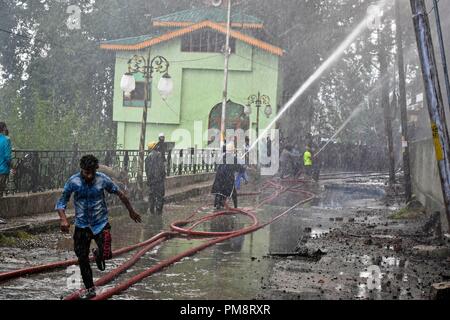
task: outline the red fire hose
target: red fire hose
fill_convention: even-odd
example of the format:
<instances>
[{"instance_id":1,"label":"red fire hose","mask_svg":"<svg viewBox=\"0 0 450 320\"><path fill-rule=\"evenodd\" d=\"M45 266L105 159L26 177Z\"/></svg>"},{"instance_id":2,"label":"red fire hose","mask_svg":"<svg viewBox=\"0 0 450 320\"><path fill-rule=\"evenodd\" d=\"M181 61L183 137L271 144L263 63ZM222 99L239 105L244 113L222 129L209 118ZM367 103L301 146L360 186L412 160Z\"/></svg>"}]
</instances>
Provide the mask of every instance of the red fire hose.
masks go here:
<instances>
[{"instance_id":1,"label":"red fire hose","mask_svg":"<svg viewBox=\"0 0 450 320\"><path fill-rule=\"evenodd\" d=\"M188 250L170 258L162 261L156 265L137 275L121 283L110 289L100 293L91 300L104 300L125 290L134 284L168 266L184 258L192 255L206 248L221 242L253 232L265 227L279 219L300 205L312 200L316 196L309 192L296 189L297 192L302 193L308 196L308 198L298 202L293 206L283 212L264 224L258 225L253 225L230 233L230 234L216 238L194 248ZM229 210L213 214L216 216L230 213L230 210L236 213L241 213L247 215L251 215L251 213L238 209L227 209ZM188 229L184 229L177 227L176 230L181 233L188 234L194 234L196 233ZM201 234L205 236L213 236L219 234L224 234L221 232L202 232ZM207 221L203 217L201 220ZM292 188L287 188L286 191L290 189ZM174 226L172 223L172 230ZM266 202L267 199L263 201Z\"/></svg>"},{"instance_id":2,"label":"red fire hose","mask_svg":"<svg viewBox=\"0 0 450 320\"><path fill-rule=\"evenodd\" d=\"M0 281L10 280L11 279L20 277L25 275L39 273L55 269L69 266L78 264L78 260L76 259L61 261L43 265L25 268L7 272L0 273ZM129 246L113 251L113 258L123 254L141 247L145 246L154 242L165 236L167 232L163 232L149 239L144 242ZM90 262L94 261L94 257L90 256Z\"/></svg>"},{"instance_id":3,"label":"red fire hose","mask_svg":"<svg viewBox=\"0 0 450 320\"><path fill-rule=\"evenodd\" d=\"M130 259L95 282L95 286L101 286L107 284L133 265L148 251L172 237L178 235L200 236L205 237L214 238L201 245L186 251L163 261L143 272L106 291L99 293L93 300L99 300L106 299L125 290L137 282L166 267L184 258L192 255L206 248L221 242L253 232L265 227L279 219L300 205L309 201L316 197L313 193L299 189L299 184L290 187L286 187L270 179L263 185L263 189L276 189L273 193L258 204L254 209L258 208L267 203L271 202L285 192L303 193L308 198L298 202L293 206L283 212L264 224L259 224L256 216L251 210L233 209L226 206L226 210L213 213L197 219L192 218L199 212L197 211L185 220L176 221L171 224L172 232L162 232L155 236L141 243L119 249L113 252L113 257L120 255L138 248L142 248L139 252L135 253ZM215 232L195 231L192 229L204 222L211 220L219 216L231 214L242 214L247 216L251 219L252 224L239 230L227 232ZM0 281L2 281L26 275L47 271L62 267L78 264L78 259L73 259L39 266L31 267L3 273L0 273ZM80 295L84 290L79 290L64 298L68 300L78 299ZM252 193L240 194L240 196L251 195L258 195L262 192L256 192ZM286 182L303 182L300 180L290 180ZM182 227L191 224L189 228Z\"/></svg>"},{"instance_id":4,"label":"red fire hose","mask_svg":"<svg viewBox=\"0 0 450 320\"><path fill-rule=\"evenodd\" d=\"M139 259L141 257L147 252L163 242L173 235L169 232L165 232L160 235L163 235L153 242L149 244L142 249L131 257L128 261L99 279L95 282L95 286L100 286L104 285L108 283L120 275L120 274L128 269L136 263ZM71 300L78 299L85 290L81 289L64 298L64 300Z\"/></svg>"}]
</instances>

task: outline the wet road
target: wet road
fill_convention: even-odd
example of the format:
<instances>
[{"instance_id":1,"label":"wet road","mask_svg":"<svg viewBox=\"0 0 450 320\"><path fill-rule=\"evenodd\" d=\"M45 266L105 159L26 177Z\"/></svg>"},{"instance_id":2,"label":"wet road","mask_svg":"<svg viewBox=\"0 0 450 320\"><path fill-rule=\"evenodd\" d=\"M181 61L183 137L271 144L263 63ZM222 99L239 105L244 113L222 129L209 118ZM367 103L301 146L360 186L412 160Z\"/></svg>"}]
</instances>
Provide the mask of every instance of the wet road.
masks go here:
<instances>
[{"instance_id":1,"label":"wet road","mask_svg":"<svg viewBox=\"0 0 450 320\"><path fill-rule=\"evenodd\" d=\"M277 234L275 230L264 228L252 234L229 240L206 249L191 257L186 258L136 284L120 295L112 299L252 299L261 289L262 280L271 272L272 261L263 257L269 252L270 243L275 239L284 237L284 233ZM212 200L210 195L187 200L182 203L170 204L165 207L165 214L161 217L143 213L143 224L136 224L130 220L126 212L111 215L111 220L113 239L113 250L122 247L144 241L163 230L169 230L169 223L188 216ZM0 284L0 299L57 299L70 293L79 286L78 266L57 271L30 276ZM72 247L73 243L70 235L60 236L52 249L35 248L30 250L14 248L2 248L0 267L2 271L11 270L25 266L73 258ZM167 241L146 254L130 269L110 284L106 288L145 270L156 263L202 243L205 240L197 239L176 238ZM238 215L220 218L202 225L196 230L219 231L236 230L248 225L248 218ZM283 209L276 207L278 201L285 204L298 202L298 196L291 195L279 199L271 206L266 206L256 212L260 222L265 222ZM240 207L253 207L259 200L258 196L240 198ZM107 271L126 261L132 254L126 254L109 262ZM94 278L99 278L102 274L93 266ZM210 213L210 207L203 209L202 213Z\"/></svg>"},{"instance_id":2,"label":"wet road","mask_svg":"<svg viewBox=\"0 0 450 320\"><path fill-rule=\"evenodd\" d=\"M382 272L412 267L410 261L392 251L388 237L381 240L387 252L380 255L363 243L357 243L356 239L336 236L325 237L339 225L350 222L361 225L381 223L376 215L357 214L359 208L378 210L386 210L379 201L382 193L372 191L382 189L358 189L326 188L310 185L305 188L315 191L320 197L311 203L297 209L282 219L261 230L208 248L169 267L143 280L112 299L224 299L285 298L292 299L319 298L336 299L342 297L351 299L366 298L393 298L393 295L382 295L389 292L385 284L376 282L373 290L367 288L366 280L371 272L370 266L379 265ZM162 217L143 214L143 224L134 224L125 212L112 215L111 222L113 229L113 249L141 242L164 230L168 230L171 222L186 217L213 200L207 195L166 206L165 213ZM77 265L66 269L22 278L0 284L0 299L59 299L80 287ZM0 270L5 271L31 265L66 259L74 257L71 237L58 234L56 240L46 248L21 249L17 248L2 248L0 256ZM165 242L146 254L130 269L104 288L109 288L163 260L202 243L201 239L176 238ZM297 194L286 194L258 210L257 215L260 222L265 222L300 200ZM227 216L202 225L198 230L217 231L227 231L239 229L248 224L248 219L242 216ZM310 253L316 250L328 251L327 255L315 257L310 255L289 257L290 253L298 252L307 243ZM240 207L253 207L260 201L261 197L240 197ZM128 253L107 263L107 272L126 261L133 253ZM390 275L391 282L402 281L406 276L402 272ZM420 287L414 294L404 288L404 297L421 297ZM410 272L409 282L427 281ZM103 276L93 264L94 278ZM209 208L203 208L202 213L208 213Z\"/></svg>"}]
</instances>

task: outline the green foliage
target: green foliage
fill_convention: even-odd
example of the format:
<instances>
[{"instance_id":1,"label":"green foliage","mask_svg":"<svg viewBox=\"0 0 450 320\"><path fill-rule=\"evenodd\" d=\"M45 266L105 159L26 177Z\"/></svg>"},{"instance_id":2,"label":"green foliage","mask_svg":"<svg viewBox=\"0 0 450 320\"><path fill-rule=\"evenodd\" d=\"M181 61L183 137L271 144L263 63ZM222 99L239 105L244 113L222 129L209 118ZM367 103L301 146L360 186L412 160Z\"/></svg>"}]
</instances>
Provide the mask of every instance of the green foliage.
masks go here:
<instances>
[{"instance_id":1,"label":"green foliage","mask_svg":"<svg viewBox=\"0 0 450 320\"><path fill-rule=\"evenodd\" d=\"M151 15L157 15L188 8L190 1L182 0L174 2L138 0L131 1L109 0L97 0L93 1L75 0L69 2L48 0L26 2L15 0L0 2L1 28L23 36L16 36L0 31L0 63L3 68L5 82L0 81L0 121L7 121L14 149L58 149L71 150L76 143L82 149L107 149L115 147L116 132L112 117L114 62L114 55L99 49L99 41L148 33L151 26ZM66 11L69 4L78 6L82 9L81 22L81 29L70 30L66 24L69 15ZM8 19L2 19L5 13Z\"/></svg>"},{"instance_id":2,"label":"green foliage","mask_svg":"<svg viewBox=\"0 0 450 320\"><path fill-rule=\"evenodd\" d=\"M71 150L75 144L84 149L103 149L114 144L115 138L112 131L108 128L104 128L101 123L90 123L86 121L86 116L79 113L80 109L75 106L71 108L63 105L55 106L51 101L42 99L35 90L31 101L34 107L32 117L25 115L21 110L24 101L19 96L14 99L7 112L3 113L2 117L8 124L11 129L10 135L15 149L50 150Z\"/></svg>"},{"instance_id":3,"label":"green foliage","mask_svg":"<svg viewBox=\"0 0 450 320\"><path fill-rule=\"evenodd\" d=\"M82 10L80 30L69 30L66 25L68 1L43 0L39 1L0 1L0 27L22 35L14 36L0 31L0 60L6 81L3 85L0 80L0 119L8 122L15 148L54 149L71 149L75 143L84 148L113 148L116 134L112 114L114 67L114 55L99 49L98 43L102 40L152 33L151 18L177 11L205 5L203 0L129 0L71 0L69 5L78 5ZM326 138L331 136L352 112L367 96L369 102L357 119L341 133L340 139L345 142L363 142L369 144L384 144L384 130L380 94L374 87L379 77L377 55L379 44L373 30L364 33L342 59L308 90L280 121L283 133L297 141L312 132ZM248 0L235 2L232 10L264 19L264 31L252 31L254 35L283 48L286 52L281 61L284 89L283 105L364 17L372 0L323 0L319 1L277 0ZM394 36L393 21L393 10L387 10L383 31L387 34L386 50L389 54L389 67L395 64ZM402 14L404 18L405 48L410 48L415 41L408 1L401 0ZM417 67L406 66L409 83L419 83Z\"/></svg>"},{"instance_id":4,"label":"green foliage","mask_svg":"<svg viewBox=\"0 0 450 320\"><path fill-rule=\"evenodd\" d=\"M29 240L33 239L33 236L30 234L24 231L18 231L16 235L17 238L21 240Z\"/></svg>"},{"instance_id":5,"label":"green foliage","mask_svg":"<svg viewBox=\"0 0 450 320\"><path fill-rule=\"evenodd\" d=\"M20 245L20 244L34 239L34 236L24 231L18 231L11 234L6 235L4 234L0 234L0 247L12 247Z\"/></svg>"},{"instance_id":6,"label":"green foliage","mask_svg":"<svg viewBox=\"0 0 450 320\"><path fill-rule=\"evenodd\" d=\"M0 246L3 247L8 247L15 246L17 243L17 239L13 237L9 237L2 234L0 234Z\"/></svg>"},{"instance_id":7,"label":"green foliage","mask_svg":"<svg viewBox=\"0 0 450 320\"><path fill-rule=\"evenodd\" d=\"M423 208L411 208L405 207L401 209L400 209L390 216L388 217L391 219L397 220L401 220L416 219L424 216L425 212Z\"/></svg>"}]
</instances>

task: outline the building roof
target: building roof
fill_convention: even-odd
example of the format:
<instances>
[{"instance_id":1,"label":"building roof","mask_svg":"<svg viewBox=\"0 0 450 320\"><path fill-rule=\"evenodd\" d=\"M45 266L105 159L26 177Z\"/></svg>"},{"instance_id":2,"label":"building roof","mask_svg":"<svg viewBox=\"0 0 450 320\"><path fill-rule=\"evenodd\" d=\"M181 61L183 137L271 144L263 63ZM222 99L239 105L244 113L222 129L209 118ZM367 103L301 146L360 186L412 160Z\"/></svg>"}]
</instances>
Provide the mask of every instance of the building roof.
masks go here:
<instances>
[{"instance_id":1,"label":"building roof","mask_svg":"<svg viewBox=\"0 0 450 320\"><path fill-rule=\"evenodd\" d=\"M162 34L164 34L160 32L153 32L155 33L145 35L116 39L114 40L102 41L100 46L103 48L102 44L107 44L116 45L114 44L121 45L134 45L156 38Z\"/></svg>"},{"instance_id":2,"label":"building roof","mask_svg":"<svg viewBox=\"0 0 450 320\"><path fill-rule=\"evenodd\" d=\"M166 15L152 19L154 26L179 27L186 27L206 20L221 24L226 24L227 20L227 10L217 7L203 7L205 8L200 8L185 10ZM231 15L232 27L258 29L263 28L263 21L253 16L236 12Z\"/></svg>"},{"instance_id":3,"label":"building roof","mask_svg":"<svg viewBox=\"0 0 450 320\"><path fill-rule=\"evenodd\" d=\"M132 51L141 50L152 46L184 35L204 28L209 28L225 34L227 33L227 28L220 24L207 20L186 27L161 34L149 35L106 41L100 42L100 48L107 50L120 51ZM230 35L232 37L248 44L266 51L274 55L283 56L283 49L277 47L251 36L235 30L231 30Z\"/></svg>"}]
</instances>

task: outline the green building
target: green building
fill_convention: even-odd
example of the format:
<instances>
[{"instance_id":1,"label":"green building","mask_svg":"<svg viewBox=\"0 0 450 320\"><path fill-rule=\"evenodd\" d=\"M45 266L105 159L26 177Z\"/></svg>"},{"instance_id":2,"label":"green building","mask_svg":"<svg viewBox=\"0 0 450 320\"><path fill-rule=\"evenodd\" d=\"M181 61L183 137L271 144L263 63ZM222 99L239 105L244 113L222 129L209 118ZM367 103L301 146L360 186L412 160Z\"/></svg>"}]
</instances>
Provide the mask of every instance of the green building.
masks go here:
<instances>
[{"instance_id":1,"label":"green building","mask_svg":"<svg viewBox=\"0 0 450 320\"><path fill-rule=\"evenodd\" d=\"M208 7L178 12L153 19L154 33L147 35L101 42L101 49L116 51L114 90L113 119L117 124L117 142L118 148L135 150L139 149L139 141L144 101L144 79L142 74L135 74L136 88L128 97L121 91L120 84L122 76L128 71L128 60L135 55L148 56L150 51L151 58L159 55L165 57L170 64L168 72L173 80L174 86L173 92L167 99L163 99L156 88L162 74L154 72L151 86L146 135L146 142L157 140L160 132L165 133L166 141L175 142L175 148L207 147L210 139L206 133L209 128L220 129L221 110L224 82L224 57L223 52L226 36L226 10L214 7ZM230 44L232 52L229 63L228 98L226 121L227 128L256 129L257 108L251 107L252 111L249 116L244 112L249 96L259 92L269 97L273 112L269 117L264 112L264 105L260 110L260 131L272 120L276 113L281 97L281 89L279 69L279 59L283 54L283 50L262 40L256 36L262 34L263 22L254 17L242 14L234 14L232 18L232 27Z\"/></svg>"}]
</instances>

